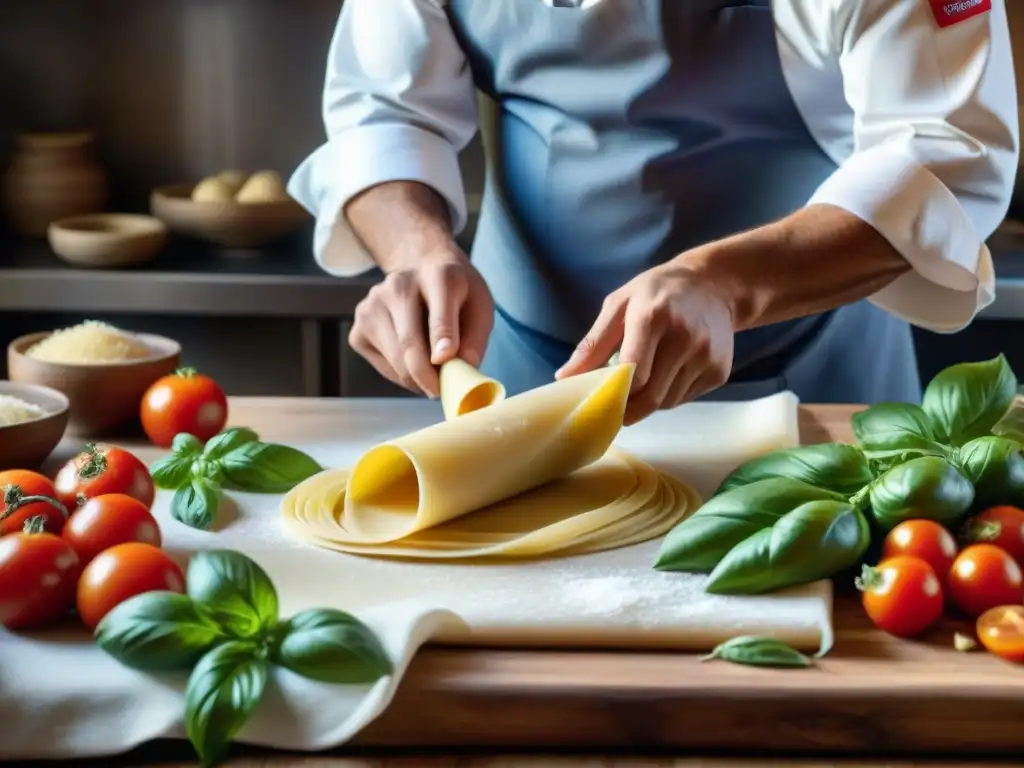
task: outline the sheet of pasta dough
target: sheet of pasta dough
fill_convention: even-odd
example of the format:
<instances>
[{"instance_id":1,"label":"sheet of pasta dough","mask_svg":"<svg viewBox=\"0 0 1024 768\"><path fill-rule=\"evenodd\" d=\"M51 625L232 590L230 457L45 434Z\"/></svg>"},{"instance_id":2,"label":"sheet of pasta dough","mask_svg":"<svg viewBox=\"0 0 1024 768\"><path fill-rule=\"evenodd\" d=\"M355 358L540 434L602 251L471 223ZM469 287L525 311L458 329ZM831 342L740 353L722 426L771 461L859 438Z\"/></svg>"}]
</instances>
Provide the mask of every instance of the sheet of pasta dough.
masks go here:
<instances>
[{"instance_id":1,"label":"sheet of pasta dough","mask_svg":"<svg viewBox=\"0 0 1024 768\"><path fill-rule=\"evenodd\" d=\"M227 523L216 535L175 524L169 513L171 494L160 491L154 509L164 531L166 549L183 559L201 548L243 550L268 570L280 592L282 616L310 607L337 607L353 611L379 633L396 666L396 675L369 687L342 687L313 683L279 671L273 672L276 684L238 737L241 742L295 750L323 749L346 742L385 709L417 649L425 642L637 648L656 646L701 649L738 634L773 633L801 647L813 650L831 629L831 590L824 582L777 595L741 598L704 595L702 576L654 572L650 567L658 542L582 557L507 566L444 565L385 561L347 556L299 543L283 534L279 511L280 497L234 494L222 513ZM93 646L84 630L47 634L47 642L0 632L0 760L112 755L154 738L183 736L183 677L156 679L120 666ZM707 495L733 466L768 450L797 444L796 398L784 394L756 402L695 404L655 416L620 433L615 443L692 484ZM443 417L437 402L341 401L337 410L347 432L331 442L297 444L327 466L350 466L370 447L437 422Z\"/></svg>"},{"instance_id":2,"label":"sheet of pasta dough","mask_svg":"<svg viewBox=\"0 0 1024 768\"><path fill-rule=\"evenodd\" d=\"M434 640L441 642L504 645L581 645L603 647L674 647L704 650L738 633L773 633L802 648L815 649L830 626L830 586L823 584L799 589L787 595L739 598L706 596L702 576L656 572L651 566L661 540L592 555L502 565L448 564L380 560L309 550L301 573L287 568L288 553L274 553L274 571L285 598L301 608L331 600L340 606L369 606L392 602L451 610L463 620L440 629ZM797 399L789 392L761 400L729 404L693 404L620 431L615 444L694 485L706 497L737 464L774 449L798 445ZM311 593L309 584L322 585Z\"/></svg>"}]
</instances>

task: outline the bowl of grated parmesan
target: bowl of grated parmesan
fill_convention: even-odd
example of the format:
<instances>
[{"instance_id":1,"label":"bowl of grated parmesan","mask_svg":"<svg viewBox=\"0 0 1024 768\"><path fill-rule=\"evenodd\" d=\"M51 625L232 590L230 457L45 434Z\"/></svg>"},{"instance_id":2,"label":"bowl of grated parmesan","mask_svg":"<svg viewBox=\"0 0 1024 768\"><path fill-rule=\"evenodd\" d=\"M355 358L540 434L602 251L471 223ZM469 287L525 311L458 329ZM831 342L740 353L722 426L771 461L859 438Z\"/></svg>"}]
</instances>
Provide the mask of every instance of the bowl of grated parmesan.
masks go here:
<instances>
[{"instance_id":1,"label":"bowl of grated parmesan","mask_svg":"<svg viewBox=\"0 0 1024 768\"><path fill-rule=\"evenodd\" d=\"M60 392L48 387L0 380L0 470L16 468L35 469L49 456L62 439L68 423L70 406L68 398Z\"/></svg>"},{"instance_id":2,"label":"bowl of grated parmesan","mask_svg":"<svg viewBox=\"0 0 1024 768\"><path fill-rule=\"evenodd\" d=\"M70 403L67 433L81 437L96 437L108 435L138 416L141 400L148 387L158 379L173 372L179 367L181 347L176 341L162 336L128 332L103 322L86 321L73 327L23 336L9 344L7 357L9 377L12 381L49 387L63 393Z\"/></svg>"}]
</instances>

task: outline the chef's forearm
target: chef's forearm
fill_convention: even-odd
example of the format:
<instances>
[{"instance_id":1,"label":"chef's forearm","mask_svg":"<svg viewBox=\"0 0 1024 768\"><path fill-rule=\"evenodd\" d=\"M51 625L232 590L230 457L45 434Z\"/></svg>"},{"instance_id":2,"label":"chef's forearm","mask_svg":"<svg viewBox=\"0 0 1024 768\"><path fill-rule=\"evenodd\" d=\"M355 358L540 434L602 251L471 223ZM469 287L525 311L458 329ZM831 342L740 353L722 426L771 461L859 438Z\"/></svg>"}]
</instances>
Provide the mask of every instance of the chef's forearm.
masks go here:
<instances>
[{"instance_id":1,"label":"chef's forearm","mask_svg":"<svg viewBox=\"0 0 1024 768\"><path fill-rule=\"evenodd\" d=\"M456 249L448 207L442 197L429 187L417 182L396 181L377 185L357 195L346 206L343 216L381 268L386 272L409 268L431 253Z\"/></svg>"},{"instance_id":2,"label":"chef's forearm","mask_svg":"<svg viewBox=\"0 0 1024 768\"><path fill-rule=\"evenodd\" d=\"M703 277L732 306L736 330L742 330L826 311L869 297L912 268L884 237L861 219L840 208L815 204L772 224L713 243L682 255L679 262Z\"/></svg>"}]
</instances>

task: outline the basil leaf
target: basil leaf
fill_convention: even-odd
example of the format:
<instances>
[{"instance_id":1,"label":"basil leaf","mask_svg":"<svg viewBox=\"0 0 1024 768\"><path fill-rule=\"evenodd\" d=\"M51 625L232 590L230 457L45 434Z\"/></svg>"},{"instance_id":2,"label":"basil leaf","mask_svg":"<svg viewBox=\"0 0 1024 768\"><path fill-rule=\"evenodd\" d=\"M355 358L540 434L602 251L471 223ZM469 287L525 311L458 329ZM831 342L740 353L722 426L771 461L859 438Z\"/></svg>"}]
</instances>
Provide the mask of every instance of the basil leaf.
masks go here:
<instances>
[{"instance_id":1,"label":"basil leaf","mask_svg":"<svg viewBox=\"0 0 1024 768\"><path fill-rule=\"evenodd\" d=\"M207 609L220 626L236 637L249 638L271 628L276 624L279 614L278 594L270 578L258 564L241 553L223 550L201 551L190 559L186 578L188 594Z\"/></svg>"},{"instance_id":2,"label":"basil leaf","mask_svg":"<svg viewBox=\"0 0 1024 768\"><path fill-rule=\"evenodd\" d=\"M772 637L758 636L740 636L724 642L715 647L711 653L701 659L704 661L720 659L743 665L766 667L797 668L806 668L812 665L810 658L783 642Z\"/></svg>"},{"instance_id":3,"label":"basil leaf","mask_svg":"<svg viewBox=\"0 0 1024 768\"><path fill-rule=\"evenodd\" d=\"M268 680L268 662L259 656L258 649L252 644L239 641L229 641L215 648L202 657L190 675L186 688L185 723L187 736L203 765L215 765L226 757L231 741L248 719L262 697Z\"/></svg>"},{"instance_id":4,"label":"basil leaf","mask_svg":"<svg viewBox=\"0 0 1024 768\"><path fill-rule=\"evenodd\" d=\"M888 531L901 522L911 519L928 519L949 527L958 522L969 509L974 500L975 491L969 480L947 461L939 457L927 456L917 458L892 468L873 483L868 494L871 516L883 531Z\"/></svg>"},{"instance_id":5,"label":"basil leaf","mask_svg":"<svg viewBox=\"0 0 1024 768\"><path fill-rule=\"evenodd\" d=\"M965 475L974 487L975 495L973 502L975 507L986 507L998 504L1011 504L1017 506L1024 504L1024 446L1017 442L1003 437L987 436L970 441L960 448L959 461Z\"/></svg>"},{"instance_id":6,"label":"basil leaf","mask_svg":"<svg viewBox=\"0 0 1024 768\"><path fill-rule=\"evenodd\" d=\"M192 460L191 469L191 476L195 478L200 478L205 480L212 484L219 486L223 481L223 472L218 461L209 459L204 456L199 456Z\"/></svg>"},{"instance_id":7,"label":"basil leaf","mask_svg":"<svg viewBox=\"0 0 1024 768\"><path fill-rule=\"evenodd\" d=\"M974 438L989 434L994 426L1006 413L1012 404L1017 391L1017 380L1005 357L1001 354L988 361L959 364L946 368L933 378L926 388L922 403L924 410L931 415L939 427L939 438L959 446Z\"/></svg>"},{"instance_id":8,"label":"basil leaf","mask_svg":"<svg viewBox=\"0 0 1024 768\"><path fill-rule=\"evenodd\" d=\"M856 414L851 418L854 435L861 447L870 458L876 458L901 454L909 452L942 455L945 451L936 434L936 425L931 416L918 406L908 403L880 403Z\"/></svg>"},{"instance_id":9,"label":"basil leaf","mask_svg":"<svg viewBox=\"0 0 1024 768\"><path fill-rule=\"evenodd\" d=\"M202 530L209 530L212 526L220 505L220 492L218 488L207 480L200 477L195 477L185 486L180 488L175 494L171 503L171 513L173 518L190 527Z\"/></svg>"},{"instance_id":10,"label":"basil leaf","mask_svg":"<svg viewBox=\"0 0 1024 768\"><path fill-rule=\"evenodd\" d=\"M350 614L332 609L314 609L297 614L281 627L282 634L272 653L272 659L275 663L309 679L336 684L368 684L392 673L392 664L376 635L365 625Z\"/></svg>"},{"instance_id":11,"label":"basil leaf","mask_svg":"<svg viewBox=\"0 0 1024 768\"><path fill-rule=\"evenodd\" d=\"M248 443L257 442L259 438L257 433L252 429L244 427L235 427L223 431L209 440L206 444L203 454L207 459L218 459L237 448Z\"/></svg>"},{"instance_id":12,"label":"basil leaf","mask_svg":"<svg viewBox=\"0 0 1024 768\"><path fill-rule=\"evenodd\" d=\"M216 623L187 595L166 591L154 591L138 595L118 605L105 616L96 628L94 639L100 648L126 666L143 671L167 671L190 670L199 658L224 637Z\"/></svg>"},{"instance_id":13,"label":"basil leaf","mask_svg":"<svg viewBox=\"0 0 1024 768\"><path fill-rule=\"evenodd\" d=\"M769 478L730 490L709 500L690 517L676 526L663 541L654 567L659 570L674 571L708 572L715 568L723 557L738 544L764 528L769 528L785 515L806 502L820 500L845 500L841 495L788 478Z\"/></svg>"},{"instance_id":14,"label":"basil leaf","mask_svg":"<svg viewBox=\"0 0 1024 768\"><path fill-rule=\"evenodd\" d=\"M200 454L203 448L202 442L196 437L187 433L180 433L174 437L171 448L174 453L184 457L190 457Z\"/></svg>"},{"instance_id":15,"label":"basil leaf","mask_svg":"<svg viewBox=\"0 0 1024 768\"><path fill-rule=\"evenodd\" d=\"M248 492L281 493L291 490L293 486L324 470L315 460L299 450L279 444L252 442L238 446L219 460L227 484L235 489Z\"/></svg>"},{"instance_id":16,"label":"basil leaf","mask_svg":"<svg viewBox=\"0 0 1024 768\"><path fill-rule=\"evenodd\" d=\"M709 577L705 590L711 594L749 595L766 593L827 578L854 565L866 551L870 542L870 530L864 516L848 503L828 500L804 503L782 517L770 528L759 531L733 548L721 561Z\"/></svg>"},{"instance_id":17,"label":"basil leaf","mask_svg":"<svg viewBox=\"0 0 1024 768\"><path fill-rule=\"evenodd\" d=\"M1013 407L994 425L991 431L995 435L1024 443L1024 407Z\"/></svg>"},{"instance_id":18,"label":"basil leaf","mask_svg":"<svg viewBox=\"0 0 1024 768\"><path fill-rule=\"evenodd\" d=\"M172 453L150 464L149 471L156 487L166 490L174 490L184 487L189 481L191 476L192 458Z\"/></svg>"},{"instance_id":19,"label":"basil leaf","mask_svg":"<svg viewBox=\"0 0 1024 768\"><path fill-rule=\"evenodd\" d=\"M859 491L874 479L868 460L858 447L841 443L826 443L776 451L747 462L728 476L715 493L717 495L738 487L772 477L783 477L801 481L813 486L827 489L848 496Z\"/></svg>"}]
</instances>

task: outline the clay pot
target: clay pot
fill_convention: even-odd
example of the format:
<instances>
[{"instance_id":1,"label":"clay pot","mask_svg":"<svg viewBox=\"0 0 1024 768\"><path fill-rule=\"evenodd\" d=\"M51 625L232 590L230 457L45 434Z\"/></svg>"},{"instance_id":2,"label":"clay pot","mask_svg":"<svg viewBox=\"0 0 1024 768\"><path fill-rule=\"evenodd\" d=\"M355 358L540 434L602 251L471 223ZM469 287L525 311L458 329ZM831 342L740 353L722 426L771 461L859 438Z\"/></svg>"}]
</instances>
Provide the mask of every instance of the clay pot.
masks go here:
<instances>
[{"instance_id":1,"label":"clay pot","mask_svg":"<svg viewBox=\"0 0 1024 768\"><path fill-rule=\"evenodd\" d=\"M44 237L51 222L62 218L99 212L105 208L108 196L107 175L94 156L94 137L88 133L56 133L52 134L21 134L17 140L17 148L3 180L3 203L9 223L15 232L25 237Z\"/></svg>"}]
</instances>

